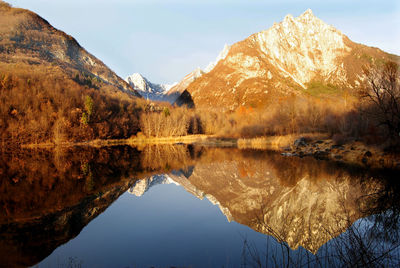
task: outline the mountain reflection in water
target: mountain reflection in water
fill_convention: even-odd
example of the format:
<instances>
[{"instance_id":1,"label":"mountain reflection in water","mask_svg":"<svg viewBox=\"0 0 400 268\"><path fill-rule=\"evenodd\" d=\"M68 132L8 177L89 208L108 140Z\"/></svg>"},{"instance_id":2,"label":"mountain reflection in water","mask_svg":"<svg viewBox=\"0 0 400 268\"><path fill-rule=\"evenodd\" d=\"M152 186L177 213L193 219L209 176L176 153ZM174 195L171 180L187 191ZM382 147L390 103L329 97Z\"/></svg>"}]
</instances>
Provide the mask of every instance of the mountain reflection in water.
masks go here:
<instances>
[{"instance_id":1,"label":"mountain reflection in water","mask_svg":"<svg viewBox=\"0 0 400 268\"><path fill-rule=\"evenodd\" d=\"M282 253L277 264L290 263L294 267L311 261L302 255L294 260L291 251L301 247L325 260L313 260L314 264L334 266L339 263L369 266L373 264L388 266L393 265L395 260L392 255L397 255L398 240L399 190L395 180L398 174L380 171L369 171L336 163L311 159L286 158L271 152L225 148L207 148L195 146L146 146L139 148L125 146L94 148L81 147L52 150L38 149L2 153L0 163L1 185L0 204L4 212L0 216L0 257L4 266L33 266L52 253L54 249L76 237L87 224L103 212L126 191L140 197L157 184L178 184L188 192L200 199L206 198L219 207L229 222L234 221L273 237L287 247L289 253ZM249 259L247 263L258 262L257 258L263 259L267 253L258 251L258 257L250 243L244 241L242 259Z\"/></svg>"}]
</instances>

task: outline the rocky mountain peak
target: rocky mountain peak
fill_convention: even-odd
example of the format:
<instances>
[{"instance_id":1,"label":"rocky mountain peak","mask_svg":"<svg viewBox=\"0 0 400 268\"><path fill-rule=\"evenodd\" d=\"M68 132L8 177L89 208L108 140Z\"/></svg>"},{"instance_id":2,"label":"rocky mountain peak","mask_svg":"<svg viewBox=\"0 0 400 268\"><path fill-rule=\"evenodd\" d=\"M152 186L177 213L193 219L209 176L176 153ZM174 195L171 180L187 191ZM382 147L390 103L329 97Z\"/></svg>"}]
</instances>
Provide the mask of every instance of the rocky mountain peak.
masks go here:
<instances>
[{"instance_id":1,"label":"rocky mountain peak","mask_svg":"<svg viewBox=\"0 0 400 268\"><path fill-rule=\"evenodd\" d=\"M233 111L242 106L262 107L269 104L272 99L293 94L305 94L312 84L319 84L334 89L353 89L362 83L363 77L362 66L374 60L384 61L396 59L396 56L388 54L378 49L355 43L337 29L318 18L309 9L297 17L288 14L280 23L275 23L268 29L254 34L245 39L230 46L215 65L211 65L202 76L194 80L188 85L185 99L190 100L197 107L215 107L216 102L223 111Z\"/></svg>"},{"instance_id":2,"label":"rocky mountain peak","mask_svg":"<svg viewBox=\"0 0 400 268\"><path fill-rule=\"evenodd\" d=\"M304 13L299 16L299 18L303 18L303 19L311 21L312 20L317 19L319 18L315 17L311 9L307 9Z\"/></svg>"},{"instance_id":3,"label":"rocky mountain peak","mask_svg":"<svg viewBox=\"0 0 400 268\"><path fill-rule=\"evenodd\" d=\"M165 94L176 84L167 85L169 84L156 84L151 82L139 73L135 73L125 78L127 79L124 80L133 88L143 97L147 99L162 101L169 101L165 98Z\"/></svg>"},{"instance_id":4,"label":"rocky mountain peak","mask_svg":"<svg viewBox=\"0 0 400 268\"><path fill-rule=\"evenodd\" d=\"M134 88L138 90L145 90L145 89L147 85L147 81L142 75L138 73L134 73L126 78L126 81Z\"/></svg>"},{"instance_id":5,"label":"rocky mountain peak","mask_svg":"<svg viewBox=\"0 0 400 268\"><path fill-rule=\"evenodd\" d=\"M309 8L306 12L295 18L291 15L287 15L281 23L274 24L270 29L263 31L255 35L255 40L264 56L270 59L272 64L278 67L286 77L290 77L301 87L306 88L306 83L311 81L317 74L325 77L327 81L332 80L336 80L330 82L343 82L347 80L342 67L337 64L338 58L346 56L351 50L345 43L345 36L339 31L333 27L327 24L315 16Z\"/></svg>"}]
</instances>

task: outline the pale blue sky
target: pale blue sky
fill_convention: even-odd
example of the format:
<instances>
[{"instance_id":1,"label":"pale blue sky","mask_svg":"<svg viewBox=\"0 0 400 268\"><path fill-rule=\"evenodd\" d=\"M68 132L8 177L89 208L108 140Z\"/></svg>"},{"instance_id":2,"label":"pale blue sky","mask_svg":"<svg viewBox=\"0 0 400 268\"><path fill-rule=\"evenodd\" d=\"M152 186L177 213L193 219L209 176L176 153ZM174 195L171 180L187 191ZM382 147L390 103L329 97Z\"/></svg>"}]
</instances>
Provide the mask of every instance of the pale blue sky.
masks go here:
<instances>
[{"instance_id":1,"label":"pale blue sky","mask_svg":"<svg viewBox=\"0 0 400 268\"><path fill-rule=\"evenodd\" d=\"M328 0L324 1L316 0L307 1L287 0L276 1L254 0L111 0L6 0L14 6L30 9L43 17L56 27L75 37L81 45L101 60L123 78L132 73L137 72L141 73L151 81L158 83L171 83L180 79L197 67L203 68L218 55L225 43L231 44L245 38L253 33L270 28L274 22L279 22L289 13L296 17L310 7L316 16L340 30L353 41L380 48L386 51L400 55L400 0Z\"/></svg>"}]
</instances>

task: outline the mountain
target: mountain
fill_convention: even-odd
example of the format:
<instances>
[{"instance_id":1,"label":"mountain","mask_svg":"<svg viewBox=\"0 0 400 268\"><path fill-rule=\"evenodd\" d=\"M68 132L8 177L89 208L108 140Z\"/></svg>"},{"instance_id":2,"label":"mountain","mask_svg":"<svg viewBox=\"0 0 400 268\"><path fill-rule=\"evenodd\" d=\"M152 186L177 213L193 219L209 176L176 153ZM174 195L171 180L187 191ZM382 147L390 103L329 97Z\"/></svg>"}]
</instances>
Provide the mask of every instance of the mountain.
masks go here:
<instances>
[{"instance_id":1,"label":"mountain","mask_svg":"<svg viewBox=\"0 0 400 268\"><path fill-rule=\"evenodd\" d=\"M151 82L140 74L139 73L135 73L127 77L126 77L125 81L134 89L144 98L149 100L158 101L164 101L172 103L176 102L177 100L182 94L189 85L191 83L196 79L200 77L204 72L199 67L192 72L187 75L179 82L171 84L156 84ZM210 66L215 63L210 63L209 67Z\"/></svg>"},{"instance_id":2,"label":"mountain","mask_svg":"<svg viewBox=\"0 0 400 268\"><path fill-rule=\"evenodd\" d=\"M190 84L205 73L210 72L217 64L221 60L225 58L229 51L230 47L227 43L214 62L210 62L208 66L203 70L199 67L187 75L179 82L171 84L155 84L151 82L140 74L139 73L135 73L125 78L125 81L140 94L143 98L156 101L166 101L171 103L176 103L180 105L190 102L190 100L186 99L187 93L184 92Z\"/></svg>"},{"instance_id":3,"label":"mountain","mask_svg":"<svg viewBox=\"0 0 400 268\"><path fill-rule=\"evenodd\" d=\"M139 95L131 86L112 71L102 62L83 48L74 38L63 32L52 27L47 21L31 11L13 7L0 0L0 88L2 92L2 98L0 108L0 136L3 143L57 142L67 140L79 141L96 138L128 137L136 133L138 126L138 117Z\"/></svg>"},{"instance_id":4,"label":"mountain","mask_svg":"<svg viewBox=\"0 0 400 268\"><path fill-rule=\"evenodd\" d=\"M134 73L126 78L125 81L140 94L143 98L152 100L161 101L168 101L168 97L167 99L166 96L168 92L175 84L170 85L166 84L156 84L152 83L140 74L138 73Z\"/></svg>"},{"instance_id":5,"label":"mountain","mask_svg":"<svg viewBox=\"0 0 400 268\"><path fill-rule=\"evenodd\" d=\"M191 83L186 89L196 107L215 107L216 104L224 110L234 110L241 106L248 106L257 107L264 106L282 96L305 94L315 85L334 90L339 88L355 89L363 80L363 66L372 62L382 62L399 59L399 57L386 53L379 49L355 43L338 30L314 16L311 10L308 10L296 18L288 14L281 23L276 23L269 29L252 35L240 42L233 44L227 51L225 57L221 58L212 69Z\"/></svg>"}]
</instances>

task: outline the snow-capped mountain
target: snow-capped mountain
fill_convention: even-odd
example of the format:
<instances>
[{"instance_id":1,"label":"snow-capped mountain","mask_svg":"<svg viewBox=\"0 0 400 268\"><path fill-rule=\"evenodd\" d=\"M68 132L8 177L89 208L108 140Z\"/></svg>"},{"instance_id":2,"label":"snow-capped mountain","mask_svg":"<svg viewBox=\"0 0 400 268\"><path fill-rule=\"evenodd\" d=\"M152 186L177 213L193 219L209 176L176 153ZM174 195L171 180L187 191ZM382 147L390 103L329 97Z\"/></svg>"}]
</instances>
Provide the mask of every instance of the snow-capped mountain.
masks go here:
<instances>
[{"instance_id":1,"label":"snow-capped mountain","mask_svg":"<svg viewBox=\"0 0 400 268\"><path fill-rule=\"evenodd\" d=\"M125 81L131 85L143 98L153 100L162 101L166 101L165 96L170 89L177 84L156 84L151 82L140 74L138 73L134 73L126 78Z\"/></svg>"},{"instance_id":2,"label":"snow-capped mountain","mask_svg":"<svg viewBox=\"0 0 400 268\"><path fill-rule=\"evenodd\" d=\"M151 82L140 74L139 73L135 73L127 77L125 81L129 83L140 95L146 99L158 101L164 101L174 103L182 94L190 84L205 73L210 72L217 64L221 60L225 59L229 51L230 47L229 45L225 44L224 49L220 52L215 61L209 63L209 65L203 70L199 67L184 77L180 82L176 82L172 84L156 84Z\"/></svg>"}]
</instances>

